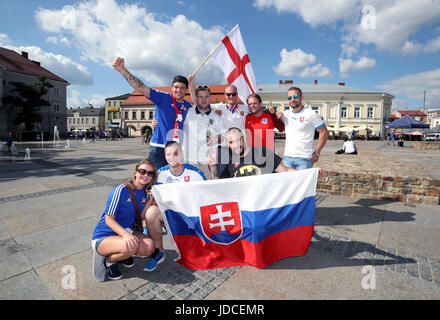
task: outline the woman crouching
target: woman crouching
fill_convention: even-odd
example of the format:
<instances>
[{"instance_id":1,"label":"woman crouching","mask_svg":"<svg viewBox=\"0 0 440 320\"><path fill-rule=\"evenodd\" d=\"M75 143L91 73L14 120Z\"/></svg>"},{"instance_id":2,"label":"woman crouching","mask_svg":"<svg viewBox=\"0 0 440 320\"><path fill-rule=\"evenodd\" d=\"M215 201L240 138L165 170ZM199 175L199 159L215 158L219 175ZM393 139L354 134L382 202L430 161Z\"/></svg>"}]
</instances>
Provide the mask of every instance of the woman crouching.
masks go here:
<instances>
[{"instance_id":1,"label":"woman crouching","mask_svg":"<svg viewBox=\"0 0 440 320\"><path fill-rule=\"evenodd\" d=\"M92 247L94 251L93 272L96 279L104 282L106 273L108 278L114 280L122 278L117 262L122 262L123 267L130 268L134 266L134 261L132 256L148 256L154 251L155 247L152 239L148 237L141 232L143 218L140 214L148 203L150 196L150 190L157 180L157 171L155 165L148 159L140 161L136 166L133 179L127 181L113 189L108 197L105 210L92 235Z\"/></svg>"}]
</instances>

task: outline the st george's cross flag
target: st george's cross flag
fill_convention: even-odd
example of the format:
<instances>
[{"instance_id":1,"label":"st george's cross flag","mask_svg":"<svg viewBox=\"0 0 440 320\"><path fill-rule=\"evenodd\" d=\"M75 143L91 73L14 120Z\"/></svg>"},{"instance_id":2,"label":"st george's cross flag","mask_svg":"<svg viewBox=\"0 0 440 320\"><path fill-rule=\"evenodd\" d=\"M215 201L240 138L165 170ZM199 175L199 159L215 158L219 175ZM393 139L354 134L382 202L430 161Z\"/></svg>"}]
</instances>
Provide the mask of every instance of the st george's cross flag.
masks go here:
<instances>
[{"instance_id":1,"label":"st george's cross flag","mask_svg":"<svg viewBox=\"0 0 440 320\"><path fill-rule=\"evenodd\" d=\"M234 85L237 87L238 95L244 104L250 94L259 92L254 74L247 51L244 44L238 24L236 25L221 41L211 54L215 59L216 63L222 70L226 76L229 85Z\"/></svg>"},{"instance_id":2,"label":"st george's cross flag","mask_svg":"<svg viewBox=\"0 0 440 320\"><path fill-rule=\"evenodd\" d=\"M250 265L259 268L264 268L282 258L307 254L314 228L316 186L319 169L312 168L300 171L196 182L163 184L153 186L152 193L163 215L166 226L178 254L177 263L194 270L203 270L234 266Z\"/></svg>"}]
</instances>

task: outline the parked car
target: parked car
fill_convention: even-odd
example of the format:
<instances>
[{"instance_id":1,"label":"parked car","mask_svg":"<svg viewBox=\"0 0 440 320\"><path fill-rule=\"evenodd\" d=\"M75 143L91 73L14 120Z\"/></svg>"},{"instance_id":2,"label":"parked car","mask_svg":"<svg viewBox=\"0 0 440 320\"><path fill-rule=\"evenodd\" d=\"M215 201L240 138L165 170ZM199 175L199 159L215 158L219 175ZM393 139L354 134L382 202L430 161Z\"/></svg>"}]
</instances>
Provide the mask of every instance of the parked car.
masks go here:
<instances>
[{"instance_id":1,"label":"parked car","mask_svg":"<svg viewBox=\"0 0 440 320\"><path fill-rule=\"evenodd\" d=\"M440 141L440 133L429 133L427 134L426 135L426 141Z\"/></svg>"}]
</instances>

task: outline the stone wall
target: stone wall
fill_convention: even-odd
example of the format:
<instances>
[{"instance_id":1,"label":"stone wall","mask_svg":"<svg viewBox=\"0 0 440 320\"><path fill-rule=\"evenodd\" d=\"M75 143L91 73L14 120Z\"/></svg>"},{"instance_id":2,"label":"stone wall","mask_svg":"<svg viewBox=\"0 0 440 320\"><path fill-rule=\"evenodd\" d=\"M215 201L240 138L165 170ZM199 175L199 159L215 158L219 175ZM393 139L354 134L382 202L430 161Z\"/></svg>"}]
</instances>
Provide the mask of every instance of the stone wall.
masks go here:
<instances>
[{"instance_id":1,"label":"stone wall","mask_svg":"<svg viewBox=\"0 0 440 320\"><path fill-rule=\"evenodd\" d=\"M415 141L414 144L414 149L419 150L429 149L432 150L440 150L440 141Z\"/></svg>"},{"instance_id":2,"label":"stone wall","mask_svg":"<svg viewBox=\"0 0 440 320\"><path fill-rule=\"evenodd\" d=\"M358 173L345 173L334 171L327 171L326 177L318 179L317 192L321 192L333 194L358 197L414 203L421 203L431 205L440 205L440 180L435 180L428 177L411 177L389 176L377 175Z\"/></svg>"}]
</instances>

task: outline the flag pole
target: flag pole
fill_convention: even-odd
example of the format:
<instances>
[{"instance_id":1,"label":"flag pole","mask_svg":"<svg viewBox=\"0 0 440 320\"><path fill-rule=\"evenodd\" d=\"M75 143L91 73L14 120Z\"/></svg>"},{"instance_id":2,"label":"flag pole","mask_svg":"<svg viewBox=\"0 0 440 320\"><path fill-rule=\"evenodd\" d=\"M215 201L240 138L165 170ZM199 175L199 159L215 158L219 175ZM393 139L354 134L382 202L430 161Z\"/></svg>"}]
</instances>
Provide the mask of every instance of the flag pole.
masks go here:
<instances>
[{"instance_id":1,"label":"flag pole","mask_svg":"<svg viewBox=\"0 0 440 320\"><path fill-rule=\"evenodd\" d=\"M195 76L195 75L198 71L206 62L211 56L213 52L215 49L201 62L201 63L193 72L191 75L194 76Z\"/></svg>"},{"instance_id":2,"label":"flag pole","mask_svg":"<svg viewBox=\"0 0 440 320\"><path fill-rule=\"evenodd\" d=\"M191 75L194 76L198 71L206 62L212 55L213 53L218 47L222 42L221 40L217 45L209 54L201 63L193 72ZM234 29L238 27L238 23L237 25L235 25L233 29L225 36L227 36L234 31Z\"/></svg>"}]
</instances>

